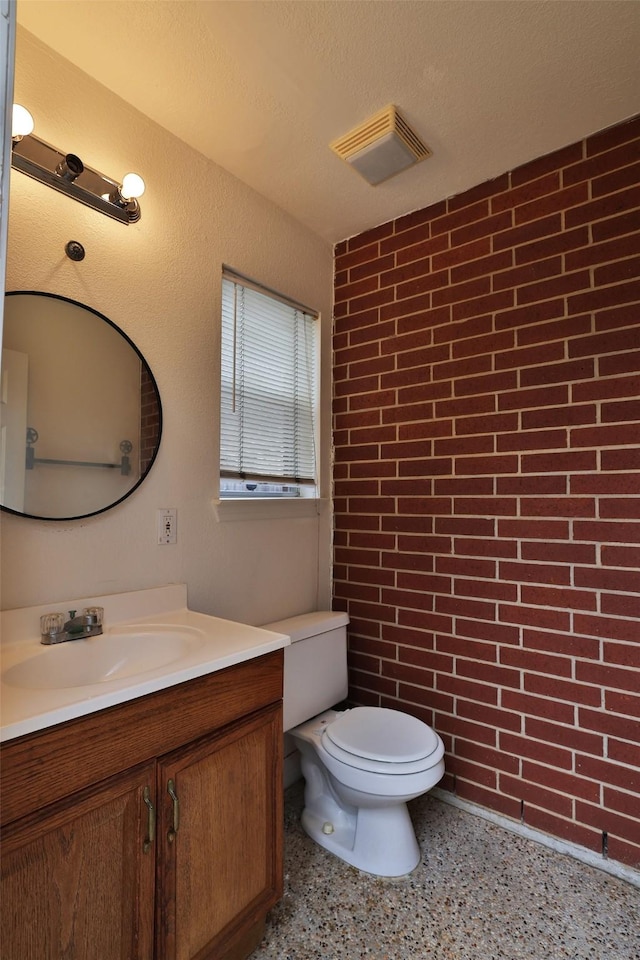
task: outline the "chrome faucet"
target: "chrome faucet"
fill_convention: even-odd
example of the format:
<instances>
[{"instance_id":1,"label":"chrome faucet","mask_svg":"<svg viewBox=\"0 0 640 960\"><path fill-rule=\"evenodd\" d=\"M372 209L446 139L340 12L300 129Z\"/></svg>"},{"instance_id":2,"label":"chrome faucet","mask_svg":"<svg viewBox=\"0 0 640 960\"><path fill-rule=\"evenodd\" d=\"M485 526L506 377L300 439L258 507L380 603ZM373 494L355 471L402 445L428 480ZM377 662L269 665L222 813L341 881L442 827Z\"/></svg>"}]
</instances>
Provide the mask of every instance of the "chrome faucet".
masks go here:
<instances>
[{"instance_id":1,"label":"chrome faucet","mask_svg":"<svg viewBox=\"0 0 640 960\"><path fill-rule=\"evenodd\" d=\"M76 610L69 610L69 617L66 621L63 613L58 612L43 615L40 619L41 633L41 643L47 645L102 635L103 607L86 607L82 614L76 615Z\"/></svg>"}]
</instances>

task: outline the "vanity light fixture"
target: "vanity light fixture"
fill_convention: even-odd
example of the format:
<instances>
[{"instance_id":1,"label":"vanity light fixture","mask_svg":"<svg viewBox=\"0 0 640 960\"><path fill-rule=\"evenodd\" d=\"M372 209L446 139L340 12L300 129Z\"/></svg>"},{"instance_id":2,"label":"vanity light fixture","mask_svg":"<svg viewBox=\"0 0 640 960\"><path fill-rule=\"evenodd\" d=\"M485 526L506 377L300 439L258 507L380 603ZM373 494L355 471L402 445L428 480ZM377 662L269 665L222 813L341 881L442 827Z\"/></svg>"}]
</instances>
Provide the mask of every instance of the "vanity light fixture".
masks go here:
<instances>
[{"instance_id":1,"label":"vanity light fixture","mask_svg":"<svg viewBox=\"0 0 640 960\"><path fill-rule=\"evenodd\" d=\"M65 154L33 134L33 120L29 112L19 104L14 104L12 121L12 148L11 161L12 167L84 204L126 224L138 222L141 215L138 199L144 191L144 182L138 174L128 173L120 183L85 165L79 157L70 153Z\"/></svg>"}]
</instances>

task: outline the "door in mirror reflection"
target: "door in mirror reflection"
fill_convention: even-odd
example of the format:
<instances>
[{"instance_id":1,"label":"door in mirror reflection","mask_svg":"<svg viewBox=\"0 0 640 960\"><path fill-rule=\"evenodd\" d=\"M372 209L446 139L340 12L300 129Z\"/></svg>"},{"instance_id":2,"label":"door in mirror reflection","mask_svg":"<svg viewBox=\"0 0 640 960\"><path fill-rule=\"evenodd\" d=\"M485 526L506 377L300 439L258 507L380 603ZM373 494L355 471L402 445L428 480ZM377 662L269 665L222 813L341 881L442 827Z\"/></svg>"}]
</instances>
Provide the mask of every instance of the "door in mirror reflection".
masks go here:
<instances>
[{"instance_id":1,"label":"door in mirror reflection","mask_svg":"<svg viewBox=\"0 0 640 960\"><path fill-rule=\"evenodd\" d=\"M14 292L6 294L0 399L0 506L10 512L47 520L83 518L104 511L130 495L146 476L157 454L161 433L161 403L154 377L138 348L112 321L91 308L70 299L38 292Z\"/></svg>"}]
</instances>

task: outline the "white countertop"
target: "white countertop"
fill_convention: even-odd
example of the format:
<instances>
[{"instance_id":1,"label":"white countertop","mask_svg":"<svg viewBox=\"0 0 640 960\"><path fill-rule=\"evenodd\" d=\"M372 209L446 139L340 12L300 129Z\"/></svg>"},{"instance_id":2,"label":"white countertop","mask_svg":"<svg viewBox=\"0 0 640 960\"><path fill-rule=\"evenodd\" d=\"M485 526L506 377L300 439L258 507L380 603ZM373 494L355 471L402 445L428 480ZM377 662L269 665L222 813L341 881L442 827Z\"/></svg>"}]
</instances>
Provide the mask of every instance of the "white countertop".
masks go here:
<instances>
[{"instance_id":1,"label":"white countertop","mask_svg":"<svg viewBox=\"0 0 640 960\"><path fill-rule=\"evenodd\" d=\"M186 585L177 584L147 590L80 599L3 612L0 616L2 639L0 650L0 740L5 741L113 706L281 649L291 643L287 635L191 611L186 607ZM143 633L153 636L153 626L159 627L158 631L184 628L184 632L197 637L197 641L177 659L153 669L139 671L132 675L81 686L18 686L12 678L11 669L35 657L53 658L61 655L68 659L74 647L85 656L97 639L102 645L131 628L144 628ZM46 647L40 643L39 618L42 614L59 610L66 612L96 605L104 607L103 635L98 638L74 640Z\"/></svg>"}]
</instances>

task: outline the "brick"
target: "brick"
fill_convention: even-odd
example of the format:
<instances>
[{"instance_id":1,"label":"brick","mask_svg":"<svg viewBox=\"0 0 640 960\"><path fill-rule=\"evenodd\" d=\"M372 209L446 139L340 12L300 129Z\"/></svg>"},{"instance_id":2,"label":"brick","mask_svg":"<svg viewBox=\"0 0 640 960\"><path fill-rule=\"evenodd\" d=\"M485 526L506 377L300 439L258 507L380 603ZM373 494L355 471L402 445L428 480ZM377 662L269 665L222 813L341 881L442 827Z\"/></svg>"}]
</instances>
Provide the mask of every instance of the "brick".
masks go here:
<instances>
[{"instance_id":1,"label":"brick","mask_svg":"<svg viewBox=\"0 0 640 960\"><path fill-rule=\"evenodd\" d=\"M486 457L481 456L475 457L456 457L454 467L456 475L471 475L480 476L488 474L493 475L504 473L513 473L517 472L518 466L517 457L512 455L496 456Z\"/></svg>"},{"instance_id":2,"label":"brick","mask_svg":"<svg viewBox=\"0 0 640 960\"><path fill-rule=\"evenodd\" d=\"M500 519L498 523L498 533L500 538L510 538L518 540L523 538L527 540L569 540L569 523L565 520L531 519Z\"/></svg>"},{"instance_id":3,"label":"brick","mask_svg":"<svg viewBox=\"0 0 640 960\"><path fill-rule=\"evenodd\" d=\"M611 762L590 756L576 756L576 772L580 775L591 778L596 781L638 793L640 793L640 768L635 770L628 767L623 767Z\"/></svg>"},{"instance_id":4,"label":"brick","mask_svg":"<svg viewBox=\"0 0 640 960\"><path fill-rule=\"evenodd\" d=\"M636 117L599 132L589 137L585 143L587 156L591 156L606 150L609 150L621 143L630 143L630 149L633 150L633 145L632 141L638 138L639 132L639 122L637 117Z\"/></svg>"},{"instance_id":5,"label":"brick","mask_svg":"<svg viewBox=\"0 0 640 960\"><path fill-rule=\"evenodd\" d=\"M500 663L505 665L514 667L519 670L539 672L548 675L568 678L572 676L572 663L569 658L560 656L551 656L547 653L537 652L517 647L507 647L500 650Z\"/></svg>"},{"instance_id":6,"label":"brick","mask_svg":"<svg viewBox=\"0 0 640 960\"><path fill-rule=\"evenodd\" d=\"M520 629L516 626L473 619L467 619L456 617L456 631L459 636L487 640L494 644L517 644L519 641Z\"/></svg>"},{"instance_id":7,"label":"brick","mask_svg":"<svg viewBox=\"0 0 640 960\"><path fill-rule=\"evenodd\" d=\"M640 571L636 569L628 571L606 567L588 568L577 567L574 572L574 582L576 586L589 587L596 590L616 590L635 591L640 595Z\"/></svg>"},{"instance_id":8,"label":"brick","mask_svg":"<svg viewBox=\"0 0 640 960\"><path fill-rule=\"evenodd\" d=\"M496 606L494 602L486 601L466 599L458 597L440 595L435 597L435 610L440 613L447 614L456 617L461 616L467 618L476 618L480 620L492 621L496 619Z\"/></svg>"},{"instance_id":9,"label":"brick","mask_svg":"<svg viewBox=\"0 0 640 960\"><path fill-rule=\"evenodd\" d=\"M461 798L496 811L513 819L519 819L520 807L519 801L505 796L499 793L468 782L460 778L456 782L456 795Z\"/></svg>"},{"instance_id":10,"label":"brick","mask_svg":"<svg viewBox=\"0 0 640 960\"><path fill-rule=\"evenodd\" d=\"M513 346L514 342L514 333L511 329L497 333L486 334L478 337L469 337L459 342L454 342L452 346L452 350L454 358L458 358L486 354L493 354L497 352L506 350ZM490 364L486 369L491 369Z\"/></svg>"},{"instance_id":11,"label":"brick","mask_svg":"<svg viewBox=\"0 0 640 960\"><path fill-rule=\"evenodd\" d=\"M636 743L630 743L613 739L614 738L608 737L608 750L607 755L610 760L640 768L640 745ZM640 827L640 819L639 821L639 829Z\"/></svg>"},{"instance_id":12,"label":"brick","mask_svg":"<svg viewBox=\"0 0 640 960\"><path fill-rule=\"evenodd\" d=\"M583 823L605 832L625 838L640 847L640 820L637 815L630 818L618 815L607 809L594 805L578 801L576 805L576 816Z\"/></svg>"},{"instance_id":13,"label":"brick","mask_svg":"<svg viewBox=\"0 0 640 960\"><path fill-rule=\"evenodd\" d=\"M627 567L640 568L640 547L603 545L601 549L602 559L603 565L615 567Z\"/></svg>"},{"instance_id":14,"label":"brick","mask_svg":"<svg viewBox=\"0 0 640 960\"><path fill-rule=\"evenodd\" d=\"M562 496L567 493L566 477L558 475L546 474L539 475L530 474L522 476L503 476L497 477L496 491L498 495L510 494L520 496L535 494L541 497L552 495Z\"/></svg>"},{"instance_id":15,"label":"brick","mask_svg":"<svg viewBox=\"0 0 640 960\"><path fill-rule=\"evenodd\" d=\"M518 736L510 733L500 732L499 739L500 749L515 756L528 758L564 770L572 770L573 756L570 750L537 741L527 736Z\"/></svg>"},{"instance_id":16,"label":"brick","mask_svg":"<svg viewBox=\"0 0 640 960\"><path fill-rule=\"evenodd\" d=\"M556 720L561 723L572 724L574 720L574 705L571 703L505 689L501 694L500 703L503 708L514 711L518 714L522 714Z\"/></svg>"},{"instance_id":17,"label":"brick","mask_svg":"<svg viewBox=\"0 0 640 960\"><path fill-rule=\"evenodd\" d=\"M634 233L640 229L640 210L632 210L629 212L625 212L607 218L591 224L591 230L594 244L605 240Z\"/></svg>"},{"instance_id":18,"label":"brick","mask_svg":"<svg viewBox=\"0 0 640 960\"><path fill-rule=\"evenodd\" d=\"M494 582L471 580L455 579L453 593L458 596L491 600L509 601L513 602L517 600L518 591L516 584L507 584L500 582Z\"/></svg>"},{"instance_id":19,"label":"brick","mask_svg":"<svg viewBox=\"0 0 640 960\"><path fill-rule=\"evenodd\" d=\"M562 383L574 380L592 379L595 374L593 358L587 357L581 359L558 363L553 363L543 367L528 368L521 371L520 384L523 388L545 384Z\"/></svg>"},{"instance_id":20,"label":"brick","mask_svg":"<svg viewBox=\"0 0 640 960\"><path fill-rule=\"evenodd\" d=\"M523 224L559 211L568 211L568 207L580 210L579 204L585 204L588 198L588 187L586 183L579 183L570 187L553 192L542 198L538 198L515 209L514 214L515 225ZM572 221L565 220L566 226L571 227L588 221L589 217L583 220L578 219L577 214Z\"/></svg>"},{"instance_id":21,"label":"brick","mask_svg":"<svg viewBox=\"0 0 640 960\"><path fill-rule=\"evenodd\" d=\"M499 779L500 789L509 795L517 798L527 804L531 803L569 819L573 816L573 801L570 797L544 788L537 784L531 784L524 780L501 773Z\"/></svg>"},{"instance_id":22,"label":"brick","mask_svg":"<svg viewBox=\"0 0 640 960\"><path fill-rule=\"evenodd\" d=\"M563 359L565 354L564 345L560 340L552 343L536 344L511 350L504 350L496 355L494 361L496 370L501 370L513 368L519 369L528 366L536 366L542 364L549 364Z\"/></svg>"},{"instance_id":23,"label":"brick","mask_svg":"<svg viewBox=\"0 0 640 960\"><path fill-rule=\"evenodd\" d=\"M569 518L582 517L595 517L595 500L591 497L583 497L557 496L555 497L522 497L520 501L520 513L522 517L534 516L543 517L565 517Z\"/></svg>"},{"instance_id":24,"label":"brick","mask_svg":"<svg viewBox=\"0 0 640 960\"><path fill-rule=\"evenodd\" d=\"M496 311L501 311L514 306L514 298L513 291L509 290L505 290L452 304L452 319L456 321Z\"/></svg>"},{"instance_id":25,"label":"brick","mask_svg":"<svg viewBox=\"0 0 640 960\"><path fill-rule=\"evenodd\" d=\"M640 718L640 698L628 693L608 690L605 693L605 705L607 710L628 716Z\"/></svg>"},{"instance_id":26,"label":"brick","mask_svg":"<svg viewBox=\"0 0 640 960\"><path fill-rule=\"evenodd\" d=\"M602 613L611 614L618 617L633 617L637 620L640 619L640 594L604 593L600 598L600 609Z\"/></svg>"},{"instance_id":27,"label":"brick","mask_svg":"<svg viewBox=\"0 0 640 960\"><path fill-rule=\"evenodd\" d=\"M640 187L599 198L588 202L576 201L576 205L571 205L573 209L565 209L565 228L571 228L583 224L611 217L629 210L634 207L640 205ZM583 196L583 200L586 200L586 191ZM581 185L586 190L586 183Z\"/></svg>"},{"instance_id":28,"label":"brick","mask_svg":"<svg viewBox=\"0 0 640 960\"><path fill-rule=\"evenodd\" d=\"M587 450L577 450L568 452L523 455L521 467L523 472L557 472L566 473L574 471L593 471L596 467L596 452Z\"/></svg>"},{"instance_id":29,"label":"brick","mask_svg":"<svg viewBox=\"0 0 640 960\"><path fill-rule=\"evenodd\" d=\"M640 399L633 398L629 400L605 403L602 404L601 411L601 422L608 423L619 421L636 421L640 422ZM637 423L635 429L638 429Z\"/></svg>"},{"instance_id":30,"label":"brick","mask_svg":"<svg viewBox=\"0 0 640 960\"><path fill-rule=\"evenodd\" d=\"M427 238L415 242L406 248L400 249L395 252L395 260L398 265L429 257L433 258L433 263L434 269L440 269L435 260L435 255L447 250L448 246L448 238L444 235L440 235L432 238Z\"/></svg>"},{"instance_id":31,"label":"brick","mask_svg":"<svg viewBox=\"0 0 640 960\"><path fill-rule=\"evenodd\" d=\"M584 270L573 273L567 272L548 280L540 281L519 288L517 292L517 301L518 306L545 300L553 300L558 297L581 290L588 290L591 284L591 279L589 271ZM580 301L580 296L587 297L591 296L592 291L588 294L581 294L569 298L569 302L572 312L582 312L582 308L576 306ZM612 301L604 297L603 303L607 304ZM585 306L584 311L588 310L589 306Z\"/></svg>"},{"instance_id":32,"label":"brick","mask_svg":"<svg viewBox=\"0 0 640 960\"><path fill-rule=\"evenodd\" d=\"M488 643L472 641L464 637L437 634L436 639L436 646L439 651L458 657L466 658L473 661L478 660L495 663L497 658L496 655L496 645L493 643Z\"/></svg>"},{"instance_id":33,"label":"brick","mask_svg":"<svg viewBox=\"0 0 640 960\"><path fill-rule=\"evenodd\" d=\"M397 687L396 682L387 678L354 669L350 671L349 678L350 685L360 689L380 694L395 695Z\"/></svg>"},{"instance_id":34,"label":"brick","mask_svg":"<svg viewBox=\"0 0 640 960\"><path fill-rule=\"evenodd\" d=\"M601 757L604 755L604 740L602 736L586 731L577 728L528 717L525 723L525 734L530 737L550 743L560 745L565 748L591 754Z\"/></svg>"},{"instance_id":35,"label":"brick","mask_svg":"<svg viewBox=\"0 0 640 960\"><path fill-rule=\"evenodd\" d=\"M570 313L582 313L596 310L609 306L640 300L640 282L635 280L626 283L622 283L612 286L601 287L582 293L578 293L568 298L568 308Z\"/></svg>"},{"instance_id":36,"label":"brick","mask_svg":"<svg viewBox=\"0 0 640 960\"><path fill-rule=\"evenodd\" d=\"M524 818L524 823L529 826L557 836L569 842L578 844L594 851L599 851L601 847L601 833L581 825L572 820L565 820L551 813L538 809L533 804L525 805Z\"/></svg>"},{"instance_id":37,"label":"brick","mask_svg":"<svg viewBox=\"0 0 640 960\"><path fill-rule=\"evenodd\" d=\"M490 255L473 260L461 263L457 266L452 268L451 273L451 279L453 283L458 283L466 281L476 277L489 276L497 271L504 270L512 266L513 259L511 250L504 250ZM494 279L494 289L498 289L495 285Z\"/></svg>"},{"instance_id":38,"label":"brick","mask_svg":"<svg viewBox=\"0 0 640 960\"><path fill-rule=\"evenodd\" d=\"M494 520L488 518L466 517L453 517L449 518L438 518L435 523L436 533L482 537L492 537L494 533Z\"/></svg>"},{"instance_id":39,"label":"brick","mask_svg":"<svg viewBox=\"0 0 640 960\"><path fill-rule=\"evenodd\" d=\"M500 410L513 410L551 406L560 406L568 403L568 387L564 385L555 385L546 389L536 388L504 393L498 397L498 406Z\"/></svg>"},{"instance_id":40,"label":"brick","mask_svg":"<svg viewBox=\"0 0 640 960\"><path fill-rule=\"evenodd\" d=\"M606 666L593 662L585 662L577 661L575 670L576 680L588 683L599 684L610 689L626 690L632 693L640 693L640 675L637 669L628 670L612 666ZM637 622L635 623L635 631L637 636Z\"/></svg>"},{"instance_id":41,"label":"brick","mask_svg":"<svg viewBox=\"0 0 640 960\"><path fill-rule=\"evenodd\" d=\"M600 792L600 784L586 777L579 776L539 764L526 759L523 763L522 778L533 783L539 783L551 789L579 798L598 803Z\"/></svg>"},{"instance_id":42,"label":"brick","mask_svg":"<svg viewBox=\"0 0 640 960\"><path fill-rule=\"evenodd\" d=\"M565 631L569 630L570 620L568 612L557 610L547 610L533 606L500 604L498 619L503 622L538 627L551 630ZM545 692L544 690L532 689L532 692Z\"/></svg>"},{"instance_id":43,"label":"brick","mask_svg":"<svg viewBox=\"0 0 640 960\"><path fill-rule=\"evenodd\" d=\"M528 180L542 176L548 171L556 170L581 160L584 154L584 142L578 142L528 162L511 172L511 182L516 186Z\"/></svg>"},{"instance_id":44,"label":"brick","mask_svg":"<svg viewBox=\"0 0 640 960\"><path fill-rule=\"evenodd\" d=\"M520 328L524 325L537 325L544 321L550 320L554 318L561 318L565 316L565 298L556 298L537 303L533 302L500 312L496 315L495 324L496 330L514 327Z\"/></svg>"},{"instance_id":45,"label":"brick","mask_svg":"<svg viewBox=\"0 0 640 960\"><path fill-rule=\"evenodd\" d=\"M447 233L465 225L486 219L489 213L489 204L487 199L481 199L474 203L460 207L445 214L431 221L431 232L433 236L440 233Z\"/></svg>"},{"instance_id":46,"label":"brick","mask_svg":"<svg viewBox=\"0 0 640 960\"><path fill-rule=\"evenodd\" d=\"M609 331L603 333L585 337L575 338L569 342L569 357L593 356L630 350L638 345L638 329L629 328L619 330L615 332Z\"/></svg>"},{"instance_id":47,"label":"brick","mask_svg":"<svg viewBox=\"0 0 640 960\"><path fill-rule=\"evenodd\" d=\"M606 808L615 810L621 813L635 818L636 823L638 823L638 797L630 793L626 793L615 789L605 785L604 790L604 804Z\"/></svg>"},{"instance_id":48,"label":"brick","mask_svg":"<svg viewBox=\"0 0 640 960\"><path fill-rule=\"evenodd\" d=\"M479 680L488 684L492 684L502 687L520 688L520 671L484 661L479 662L459 658L456 662L456 675L474 680Z\"/></svg>"},{"instance_id":49,"label":"brick","mask_svg":"<svg viewBox=\"0 0 640 960\"><path fill-rule=\"evenodd\" d=\"M496 771L487 766L482 765L463 758L457 753L448 760L448 766L451 772L456 778L461 780L470 781L475 784L480 784L486 787L497 788L497 775Z\"/></svg>"},{"instance_id":50,"label":"brick","mask_svg":"<svg viewBox=\"0 0 640 960\"><path fill-rule=\"evenodd\" d=\"M579 404L563 407L550 407L539 410L526 411L522 416L522 430L528 430L541 429L545 427L571 427L580 424L591 424L596 422L598 411L595 404Z\"/></svg>"},{"instance_id":51,"label":"brick","mask_svg":"<svg viewBox=\"0 0 640 960\"><path fill-rule=\"evenodd\" d=\"M439 714L435 721L435 727L439 733L445 731L455 738L462 738L496 748L497 744L497 731L490 727L463 720L458 717L452 717L445 714Z\"/></svg>"},{"instance_id":52,"label":"brick","mask_svg":"<svg viewBox=\"0 0 640 960\"><path fill-rule=\"evenodd\" d=\"M601 467L603 471L612 470L633 470L640 469L640 448L636 447L631 449L607 450L603 450L601 456Z\"/></svg>"},{"instance_id":53,"label":"brick","mask_svg":"<svg viewBox=\"0 0 640 960\"><path fill-rule=\"evenodd\" d=\"M635 642L631 643L619 643L605 642L603 646L603 658L605 663L616 664L632 667L640 668L640 644ZM638 682L638 689L640 692L640 676Z\"/></svg>"},{"instance_id":54,"label":"brick","mask_svg":"<svg viewBox=\"0 0 640 960\"><path fill-rule=\"evenodd\" d=\"M576 520L574 526L574 535L576 540L591 540L602 543L607 542L636 543L640 542L640 523L630 522L626 523L611 521L590 521Z\"/></svg>"},{"instance_id":55,"label":"brick","mask_svg":"<svg viewBox=\"0 0 640 960\"><path fill-rule=\"evenodd\" d=\"M594 475L578 475L570 477L571 492L575 494L596 494L627 495L640 493L640 476L636 473L624 473L605 473Z\"/></svg>"},{"instance_id":56,"label":"brick","mask_svg":"<svg viewBox=\"0 0 640 960\"><path fill-rule=\"evenodd\" d=\"M565 266L568 272L593 262L587 259L582 263L580 259L581 248L586 248L589 243L589 234L588 227L582 226L571 230L553 234L519 247L515 250L516 264L522 264L549 257L557 254L566 253ZM571 259L572 251L580 251Z\"/></svg>"},{"instance_id":57,"label":"brick","mask_svg":"<svg viewBox=\"0 0 640 960\"><path fill-rule=\"evenodd\" d=\"M399 646L399 662L438 672L450 673L453 669L453 657L444 655L442 653L413 647ZM411 682L415 682L416 679L414 675L413 679L409 678Z\"/></svg>"},{"instance_id":58,"label":"brick","mask_svg":"<svg viewBox=\"0 0 640 960\"><path fill-rule=\"evenodd\" d=\"M517 543L513 540L496 539L492 536L483 537L482 539L473 539L461 536L456 538L455 543L455 552L462 555L488 557L505 558L512 558L517 556Z\"/></svg>"},{"instance_id":59,"label":"brick","mask_svg":"<svg viewBox=\"0 0 640 960\"><path fill-rule=\"evenodd\" d=\"M561 429L552 430L520 431L512 433L504 433L498 436L496 446L498 452L530 450L559 449L566 449L567 441L566 431Z\"/></svg>"},{"instance_id":60,"label":"brick","mask_svg":"<svg viewBox=\"0 0 640 960\"><path fill-rule=\"evenodd\" d=\"M502 579L525 583L536 583L569 585L571 581L571 571L565 565L536 563L514 562L501 562L499 566L499 575Z\"/></svg>"},{"instance_id":61,"label":"brick","mask_svg":"<svg viewBox=\"0 0 640 960\"><path fill-rule=\"evenodd\" d=\"M564 700L571 703L593 706L600 706L601 696L600 688L596 686L590 686L587 682L583 683L533 674L524 676L524 687L526 692L552 697L559 700Z\"/></svg>"},{"instance_id":62,"label":"brick","mask_svg":"<svg viewBox=\"0 0 640 960\"><path fill-rule=\"evenodd\" d=\"M552 654L593 659L600 659L600 642L594 638L577 636L572 633L552 633L535 629L523 629L522 648L548 652Z\"/></svg>"},{"instance_id":63,"label":"brick","mask_svg":"<svg viewBox=\"0 0 640 960\"><path fill-rule=\"evenodd\" d=\"M434 681L434 674L432 670L422 670L418 664L403 664L396 661L385 661L382 666L382 672L385 677L400 682L412 683L424 688L429 688L433 687Z\"/></svg>"},{"instance_id":64,"label":"brick","mask_svg":"<svg viewBox=\"0 0 640 960\"><path fill-rule=\"evenodd\" d=\"M562 272L563 266L561 256L556 256L547 259L531 261L525 264L521 264L511 269L505 269L493 276L493 287L495 291L534 283L548 277L558 277ZM534 297L531 299L547 299L542 297ZM494 257L499 255L494 253Z\"/></svg>"},{"instance_id":65,"label":"brick","mask_svg":"<svg viewBox=\"0 0 640 960\"><path fill-rule=\"evenodd\" d=\"M593 710L580 707L579 712L579 727L584 731L592 730L604 734L640 743L640 725L635 718L630 717L616 716L609 711Z\"/></svg>"},{"instance_id":66,"label":"brick","mask_svg":"<svg viewBox=\"0 0 640 960\"><path fill-rule=\"evenodd\" d=\"M576 614L574 621L574 628L577 633L601 637L607 639L626 641L632 641L637 640L637 624L626 620L609 617Z\"/></svg>"},{"instance_id":67,"label":"brick","mask_svg":"<svg viewBox=\"0 0 640 960\"><path fill-rule=\"evenodd\" d=\"M456 756L491 768L495 771L499 770L513 774L518 772L519 762L515 756L510 756L499 750L493 749L485 745L458 739L456 743Z\"/></svg>"},{"instance_id":68,"label":"brick","mask_svg":"<svg viewBox=\"0 0 640 960\"><path fill-rule=\"evenodd\" d=\"M478 723L487 724L492 728L509 730L517 732L521 731L521 719L519 714L493 706L468 700L459 700L457 706L457 716L468 718Z\"/></svg>"},{"instance_id":69,"label":"brick","mask_svg":"<svg viewBox=\"0 0 640 960\"><path fill-rule=\"evenodd\" d=\"M535 179L526 180L521 184L492 198L491 205L491 212L496 213L526 203L555 192L560 188L560 174L558 170L552 170L546 174Z\"/></svg>"},{"instance_id":70,"label":"brick","mask_svg":"<svg viewBox=\"0 0 640 960\"><path fill-rule=\"evenodd\" d=\"M482 237L491 236L507 229L512 226L512 212L508 210L483 219L475 223L466 225L451 232L451 246L454 247L463 244L467 244Z\"/></svg>"},{"instance_id":71,"label":"brick","mask_svg":"<svg viewBox=\"0 0 640 960\"><path fill-rule=\"evenodd\" d=\"M536 561L574 564L578 563L589 564L594 564L596 560L595 548L593 544L571 543L558 543L522 542L521 547L521 556L524 561L536 560ZM590 584L576 582L577 586L590 586Z\"/></svg>"},{"instance_id":72,"label":"brick","mask_svg":"<svg viewBox=\"0 0 640 960\"><path fill-rule=\"evenodd\" d=\"M438 690L466 700L472 700L497 706L498 700L498 689L483 683L476 683L463 678L446 675L438 675L436 679L436 685Z\"/></svg>"},{"instance_id":73,"label":"brick","mask_svg":"<svg viewBox=\"0 0 640 960\"><path fill-rule=\"evenodd\" d=\"M484 257L490 254L491 250L491 240L489 236L485 236L468 244L458 245L450 249L444 249L433 256L433 265L434 269L438 270L454 266L458 264L468 263L478 258Z\"/></svg>"},{"instance_id":74,"label":"brick","mask_svg":"<svg viewBox=\"0 0 640 960\"><path fill-rule=\"evenodd\" d=\"M495 233L493 237L493 250L497 251L512 247L527 245L534 241L554 235L560 234L563 229L561 212L553 214L510 229L504 229Z\"/></svg>"}]
</instances>

